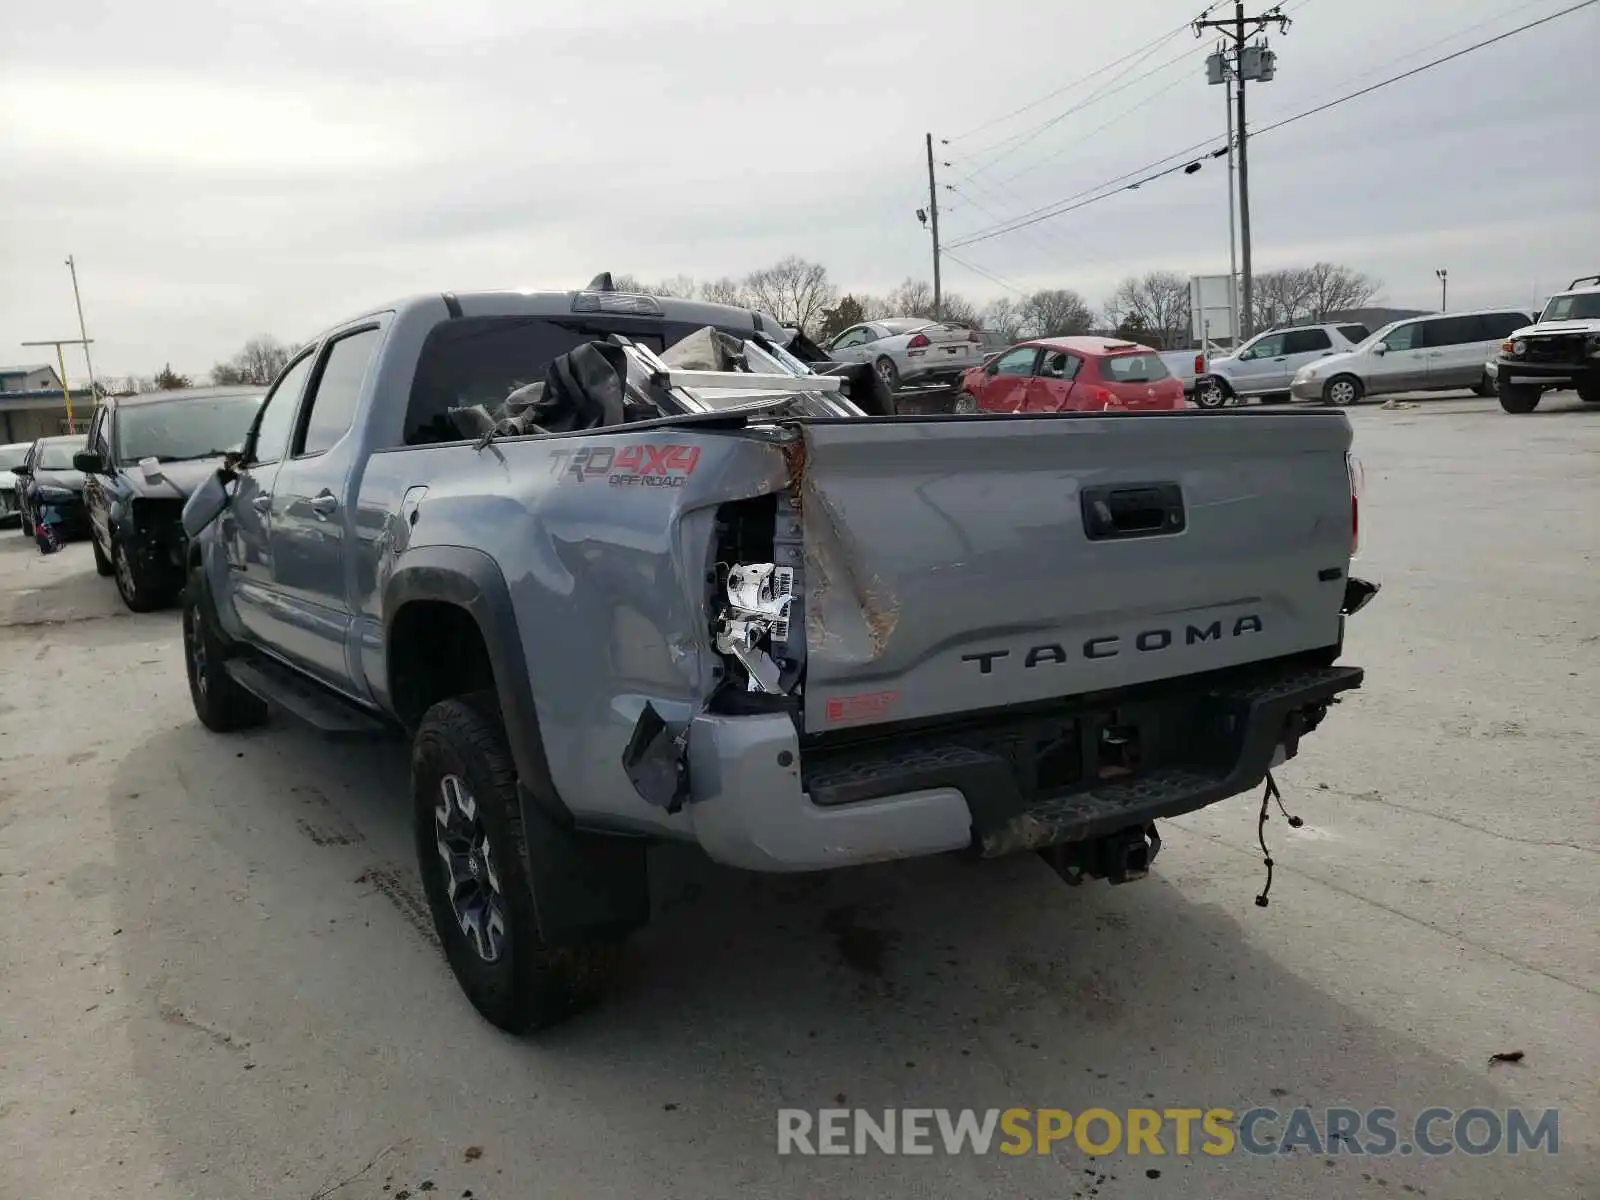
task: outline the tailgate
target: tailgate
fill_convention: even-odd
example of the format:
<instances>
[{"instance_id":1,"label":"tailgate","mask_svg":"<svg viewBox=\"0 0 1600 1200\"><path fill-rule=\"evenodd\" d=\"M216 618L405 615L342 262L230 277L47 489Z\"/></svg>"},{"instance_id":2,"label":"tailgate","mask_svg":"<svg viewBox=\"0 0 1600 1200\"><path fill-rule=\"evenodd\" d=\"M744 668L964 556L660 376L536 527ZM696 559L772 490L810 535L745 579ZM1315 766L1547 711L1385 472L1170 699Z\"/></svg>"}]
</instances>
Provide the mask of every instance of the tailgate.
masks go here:
<instances>
[{"instance_id":1,"label":"tailgate","mask_svg":"<svg viewBox=\"0 0 1600 1200\"><path fill-rule=\"evenodd\" d=\"M1107 689L1234 666L1339 643L1343 578L1351 547L1348 419L1337 412L941 418L806 423L801 498L805 546L806 726L809 731L939 716Z\"/></svg>"}]
</instances>

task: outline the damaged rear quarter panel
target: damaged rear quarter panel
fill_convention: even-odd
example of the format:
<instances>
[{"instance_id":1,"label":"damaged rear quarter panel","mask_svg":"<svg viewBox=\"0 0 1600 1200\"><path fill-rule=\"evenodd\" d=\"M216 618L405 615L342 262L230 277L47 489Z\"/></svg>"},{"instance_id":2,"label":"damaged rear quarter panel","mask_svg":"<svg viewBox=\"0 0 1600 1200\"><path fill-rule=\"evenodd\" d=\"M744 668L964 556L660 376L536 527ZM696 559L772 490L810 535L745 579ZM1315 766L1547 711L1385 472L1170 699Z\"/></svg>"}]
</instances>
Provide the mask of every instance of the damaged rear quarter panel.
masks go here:
<instances>
[{"instance_id":1,"label":"damaged rear quarter panel","mask_svg":"<svg viewBox=\"0 0 1600 1200\"><path fill-rule=\"evenodd\" d=\"M358 527L364 530L356 580L362 608L358 650L363 674L379 703L388 703L383 641L385 587L414 547L457 546L482 550L498 565L510 593L525 661L505 668L527 671L552 780L579 822L597 827L688 835L688 816L649 806L635 793L621 765L622 752L647 701L670 723L689 719L710 691L718 658L709 644L709 586L715 509L727 501L779 491L788 481L783 452L758 431L697 432L683 426L500 440L479 451L467 443L372 454L359 487ZM408 489L425 485L413 522L400 517Z\"/></svg>"}]
</instances>

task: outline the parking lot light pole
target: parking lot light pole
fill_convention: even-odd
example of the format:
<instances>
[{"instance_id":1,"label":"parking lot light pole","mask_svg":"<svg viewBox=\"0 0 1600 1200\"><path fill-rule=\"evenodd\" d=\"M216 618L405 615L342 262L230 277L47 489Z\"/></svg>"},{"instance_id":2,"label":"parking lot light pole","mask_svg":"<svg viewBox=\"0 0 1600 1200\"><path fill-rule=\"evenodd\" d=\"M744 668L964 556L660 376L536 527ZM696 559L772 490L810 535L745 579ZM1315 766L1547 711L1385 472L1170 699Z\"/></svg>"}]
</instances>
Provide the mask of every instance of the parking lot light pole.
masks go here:
<instances>
[{"instance_id":1,"label":"parking lot light pole","mask_svg":"<svg viewBox=\"0 0 1600 1200\"><path fill-rule=\"evenodd\" d=\"M929 205L928 214L931 227L933 260L933 306L935 319L942 319L941 272L939 226L939 213L937 201L937 190L932 137L931 132L926 134L926 144L929 190Z\"/></svg>"},{"instance_id":2,"label":"parking lot light pole","mask_svg":"<svg viewBox=\"0 0 1600 1200\"><path fill-rule=\"evenodd\" d=\"M1447 293L1448 273L1448 269L1436 269L1435 273L1441 284L1441 312L1447 311Z\"/></svg>"}]
</instances>

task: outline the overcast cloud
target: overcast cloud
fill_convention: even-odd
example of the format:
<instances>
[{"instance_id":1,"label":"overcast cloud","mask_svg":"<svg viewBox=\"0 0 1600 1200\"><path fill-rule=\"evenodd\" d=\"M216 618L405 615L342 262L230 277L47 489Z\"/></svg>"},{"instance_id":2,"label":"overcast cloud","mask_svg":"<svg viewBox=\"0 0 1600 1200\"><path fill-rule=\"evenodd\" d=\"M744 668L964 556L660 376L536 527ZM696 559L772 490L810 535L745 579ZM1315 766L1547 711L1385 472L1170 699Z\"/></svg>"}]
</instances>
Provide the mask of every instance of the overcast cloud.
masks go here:
<instances>
[{"instance_id":1,"label":"overcast cloud","mask_svg":"<svg viewBox=\"0 0 1600 1200\"><path fill-rule=\"evenodd\" d=\"M947 242L1100 184L1223 131L1223 90L1204 84L1205 42L1184 33L1138 64L1105 95L986 167L994 144L1077 105L1111 75L969 133L1141 47L1195 15L1200 0L1120 0L1113 6L817 0L785 8L634 0L554 6L515 0L237 4L208 0L166 0L159 6L60 0L11 10L0 50L0 363L38 358L16 342L76 334L65 255L76 254L99 372L149 374L165 363L198 376L261 331L294 341L365 307L415 290L578 286L601 268L653 277L738 275L793 252L825 263L840 286L877 292L929 271L928 241L913 212L927 201L923 132L940 137ZM1533 302L1575 275L1600 270L1600 169L1592 72L1600 45L1600 5L1258 139L1251 173L1256 268L1334 259L1383 279L1386 303L1436 307L1435 267L1449 268L1451 306ZM1217 162L954 253L1017 289L1069 285L1098 305L1121 275L1162 266L1190 273L1227 270L1225 169ZM1569 4L1573 0L1286 0L1294 27L1273 39L1279 76L1249 93L1254 129ZM1005 293L1002 285L947 260L946 287L982 301ZM1122 87L1181 53L1183 61Z\"/></svg>"}]
</instances>

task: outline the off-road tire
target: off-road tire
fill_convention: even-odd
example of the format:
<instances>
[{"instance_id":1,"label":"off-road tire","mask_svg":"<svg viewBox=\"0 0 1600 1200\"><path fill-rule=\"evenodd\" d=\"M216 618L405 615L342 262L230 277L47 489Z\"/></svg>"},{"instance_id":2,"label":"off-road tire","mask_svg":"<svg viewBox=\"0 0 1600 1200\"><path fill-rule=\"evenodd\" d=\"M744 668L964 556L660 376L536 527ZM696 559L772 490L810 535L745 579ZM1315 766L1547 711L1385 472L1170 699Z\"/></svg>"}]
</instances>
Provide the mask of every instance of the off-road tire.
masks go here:
<instances>
[{"instance_id":1,"label":"off-road tire","mask_svg":"<svg viewBox=\"0 0 1600 1200\"><path fill-rule=\"evenodd\" d=\"M1221 409L1234 397L1233 391L1226 381L1217 376L1202 376L1196 380L1193 395L1193 400L1197 407L1204 409Z\"/></svg>"},{"instance_id":2,"label":"off-road tire","mask_svg":"<svg viewBox=\"0 0 1600 1200\"><path fill-rule=\"evenodd\" d=\"M874 367L880 378L891 393L898 390L901 384L900 375L896 366L892 360L887 357L881 357L876 360Z\"/></svg>"},{"instance_id":3,"label":"off-road tire","mask_svg":"<svg viewBox=\"0 0 1600 1200\"><path fill-rule=\"evenodd\" d=\"M1593 379L1576 383L1576 391L1581 401L1587 404L1600 404L1600 379Z\"/></svg>"},{"instance_id":4,"label":"off-road tire","mask_svg":"<svg viewBox=\"0 0 1600 1200\"><path fill-rule=\"evenodd\" d=\"M1364 395L1364 386L1359 378L1346 374L1332 376L1323 387L1323 399L1325 404L1336 407L1350 407L1360 403Z\"/></svg>"},{"instance_id":5,"label":"off-road tire","mask_svg":"<svg viewBox=\"0 0 1600 1200\"><path fill-rule=\"evenodd\" d=\"M182 626L186 673L195 713L203 725L214 732L224 733L259 725L268 718L268 707L263 701L237 683L224 666L231 647L218 627L208 584L203 569L198 566L191 569L182 598Z\"/></svg>"},{"instance_id":6,"label":"off-road tire","mask_svg":"<svg viewBox=\"0 0 1600 1200\"><path fill-rule=\"evenodd\" d=\"M102 577L111 577L115 571L114 563L105 555L91 530L90 539L96 571Z\"/></svg>"},{"instance_id":7,"label":"off-road tire","mask_svg":"<svg viewBox=\"0 0 1600 1200\"><path fill-rule=\"evenodd\" d=\"M1517 414L1527 414L1534 411L1542 398L1542 391L1537 387L1528 385L1500 383L1497 389L1498 397L1502 409L1508 413Z\"/></svg>"},{"instance_id":8,"label":"off-road tire","mask_svg":"<svg viewBox=\"0 0 1600 1200\"><path fill-rule=\"evenodd\" d=\"M113 573L119 593L127 607L135 613L151 612L164 607L170 600L170 594L168 590L145 577L135 562L128 555L123 541L113 534L111 555L113 566Z\"/></svg>"},{"instance_id":9,"label":"off-road tire","mask_svg":"<svg viewBox=\"0 0 1600 1200\"><path fill-rule=\"evenodd\" d=\"M411 769L415 841L423 887L448 963L467 998L486 1020L508 1033L519 1034L547 1027L590 1005L602 991L617 961L615 942L553 948L543 942L525 864L523 828L517 794L517 775L493 693L478 693L439 702L425 712L413 742ZM488 961L469 938L453 904L436 823L447 776L467 785L490 852L504 929L498 959Z\"/></svg>"}]
</instances>

